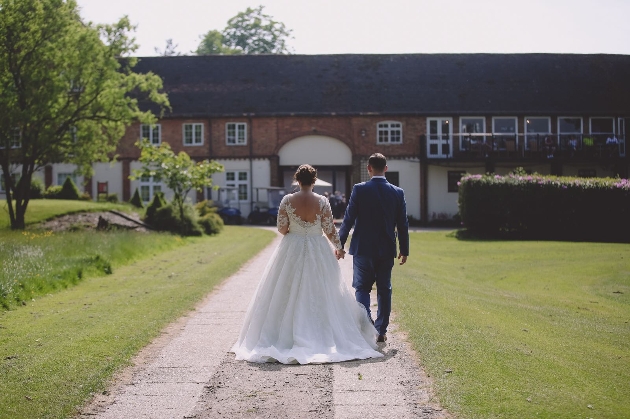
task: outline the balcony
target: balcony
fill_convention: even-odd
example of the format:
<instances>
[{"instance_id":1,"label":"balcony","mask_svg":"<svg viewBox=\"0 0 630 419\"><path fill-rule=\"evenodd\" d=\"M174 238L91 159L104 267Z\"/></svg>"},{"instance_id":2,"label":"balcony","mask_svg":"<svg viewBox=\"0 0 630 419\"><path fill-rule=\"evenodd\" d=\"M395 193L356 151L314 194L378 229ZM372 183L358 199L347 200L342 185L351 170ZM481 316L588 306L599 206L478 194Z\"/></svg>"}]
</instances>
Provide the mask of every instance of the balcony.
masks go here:
<instances>
[{"instance_id":1,"label":"balcony","mask_svg":"<svg viewBox=\"0 0 630 419\"><path fill-rule=\"evenodd\" d=\"M549 161L560 160L566 162L586 162L613 161L626 158L626 143L625 136L617 136L610 134L586 134L560 135L554 134L502 135L482 133L474 134L455 134L428 139L423 136L422 141L426 159L437 161L449 160L454 161Z\"/></svg>"}]
</instances>

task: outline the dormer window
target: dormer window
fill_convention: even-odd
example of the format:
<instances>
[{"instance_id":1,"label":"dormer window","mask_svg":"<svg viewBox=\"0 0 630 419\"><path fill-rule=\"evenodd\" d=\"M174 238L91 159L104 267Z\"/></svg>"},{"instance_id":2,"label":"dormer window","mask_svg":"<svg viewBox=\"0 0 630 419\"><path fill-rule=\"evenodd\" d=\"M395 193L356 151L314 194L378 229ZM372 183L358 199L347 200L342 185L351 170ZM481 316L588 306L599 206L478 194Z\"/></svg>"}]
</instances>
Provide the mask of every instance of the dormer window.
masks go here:
<instances>
[{"instance_id":1,"label":"dormer window","mask_svg":"<svg viewBox=\"0 0 630 419\"><path fill-rule=\"evenodd\" d=\"M226 123L226 145L247 145L247 123Z\"/></svg>"},{"instance_id":2,"label":"dormer window","mask_svg":"<svg viewBox=\"0 0 630 419\"><path fill-rule=\"evenodd\" d=\"M394 121L386 121L377 123L377 144L398 144L402 143L402 123Z\"/></svg>"}]
</instances>

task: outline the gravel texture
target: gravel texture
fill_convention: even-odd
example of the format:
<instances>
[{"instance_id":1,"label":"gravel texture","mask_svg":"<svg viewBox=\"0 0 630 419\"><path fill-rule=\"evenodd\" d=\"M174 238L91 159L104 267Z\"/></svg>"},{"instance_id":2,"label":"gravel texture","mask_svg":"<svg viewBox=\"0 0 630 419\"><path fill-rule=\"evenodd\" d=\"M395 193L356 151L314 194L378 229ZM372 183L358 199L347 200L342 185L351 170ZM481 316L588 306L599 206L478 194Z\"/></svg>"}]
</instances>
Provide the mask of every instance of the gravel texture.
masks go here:
<instances>
[{"instance_id":1,"label":"gravel texture","mask_svg":"<svg viewBox=\"0 0 630 419\"><path fill-rule=\"evenodd\" d=\"M209 296L190 314L167 328L162 336L142 351L135 360L133 365L118 376L109 391L97 397L83 409L79 417L118 418L335 418L339 419L372 417L441 419L451 417L439 405L433 396L430 382L402 334L398 331L394 317L388 333L388 342L379 345L383 358L339 363L310 365L254 364L236 360L229 350L236 340L244 315L261 273L278 242L278 238ZM352 260L348 257L340 262L345 279L351 282Z\"/></svg>"}]
</instances>

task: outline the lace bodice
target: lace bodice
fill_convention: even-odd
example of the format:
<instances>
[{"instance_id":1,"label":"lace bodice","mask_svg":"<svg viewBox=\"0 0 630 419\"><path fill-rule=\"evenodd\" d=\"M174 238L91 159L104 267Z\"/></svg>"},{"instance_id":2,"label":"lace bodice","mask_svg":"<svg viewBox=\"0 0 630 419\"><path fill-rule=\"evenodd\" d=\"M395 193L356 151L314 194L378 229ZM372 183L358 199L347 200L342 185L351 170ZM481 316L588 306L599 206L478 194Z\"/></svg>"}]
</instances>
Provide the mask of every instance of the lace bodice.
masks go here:
<instances>
[{"instance_id":1,"label":"lace bodice","mask_svg":"<svg viewBox=\"0 0 630 419\"><path fill-rule=\"evenodd\" d=\"M282 232L288 227L289 233L306 235L307 236L321 236L323 232L333 245L335 249L339 250L342 248L338 233L334 225L332 212L329 202L325 197L321 196L319 200L319 208L314 222L306 222L295 213L295 208L292 206L289 197L292 195L285 195L280 204L277 220L277 224L278 230Z\"/></svg>"}]
</instances>

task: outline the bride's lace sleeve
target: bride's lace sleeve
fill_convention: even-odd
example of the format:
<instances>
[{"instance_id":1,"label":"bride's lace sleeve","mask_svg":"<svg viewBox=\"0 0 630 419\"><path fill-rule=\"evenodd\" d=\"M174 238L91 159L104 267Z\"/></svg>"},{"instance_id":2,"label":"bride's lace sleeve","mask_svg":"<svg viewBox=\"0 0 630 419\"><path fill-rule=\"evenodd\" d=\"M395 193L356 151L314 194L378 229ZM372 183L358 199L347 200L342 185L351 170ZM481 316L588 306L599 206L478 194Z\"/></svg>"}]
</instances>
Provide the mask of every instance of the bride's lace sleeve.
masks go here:
<instances>
[{"instance_id":1,"label":"bride's lace sleeve","mask_svg":"<svg viewBox=\"0 0 630 419\"><path fill-rule=\"evenodd\" d=\"M289 220L286 208L288 200L288 195L285 195L281 201L279 208L277 219L277 229L281 234L286 235L289 230Z\"/></svg>"},{"instance_id":2,"label":"bride's lace sleeve","mask_svg":"<svg viewBox=\"0 0 630 419\"><path fill-rule=\"evenodd\" d=\"M321 223L323 231L333 245L336 250L342 249L342 247L339 236L334 224L333 217L329 201L323 197L320 205L322 212Z\"/></svg>"}]
</instances>

